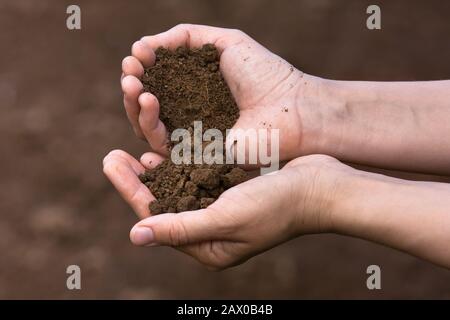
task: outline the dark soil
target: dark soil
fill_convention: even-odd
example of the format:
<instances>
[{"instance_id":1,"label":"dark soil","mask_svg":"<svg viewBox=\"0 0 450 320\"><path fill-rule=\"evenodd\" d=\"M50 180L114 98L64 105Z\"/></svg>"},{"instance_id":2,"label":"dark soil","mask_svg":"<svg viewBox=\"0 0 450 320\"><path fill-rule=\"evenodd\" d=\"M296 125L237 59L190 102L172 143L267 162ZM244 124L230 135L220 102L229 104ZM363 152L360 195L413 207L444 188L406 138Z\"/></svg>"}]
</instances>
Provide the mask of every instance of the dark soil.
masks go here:
<instances>
[{"instance_id":1,"label":"dark soil","mask_svg":"<svg viewBox=\"0 0 450 320\"><path fill-rule=\"evenodd\" d=\"M158 98L160 105L160 118L170 133L176 128L189 128L194 120L203 120L203 129L215 128L223 131L232 127L239 116L239 110L232 96L230 91L219 70L219 54L214 45L208 44L199 49L191 50L181 47L174 52L161 48L156 50L157 59L155 65L145 71L143 78L144 90L152 93Z\"/></svg>"},{"instance_id":2,"label":"dark soil","mask_svg":"<svg viewBox=\"0 0 450 320\"><path fill-rule=\"evenodd\" d=\"M204 46L200 49L189 50L181 47L172 52L166 49L160 48L156 50L156 64L150 68L146 69L142 80L146 91L150 92L158 98L160 105L160 118L170 133L179 127L193 131L193 122L201 120L203 126L202 131L213 128L221 130L225 138L225 131L233 126L239 115L239 110L226 83L221 75L219 67L219 54L216 48L210 44ZM141 181L149 188L157 200L149 204L150 213L155 214L193 210L205 208L216 200L222 192L246 180L247 174L235 165L216 164L212 165L181 164L177 166L168 159L152 170L148 171L140 176Z\"/></svg>"},{"instance_id":3,"label":"dark soil","mask_svg":"<svg viewBox=\"0 0 450 320\"><path fill-rule=\"evenodd\" d=\"M238 184L246 180L247 176L245 171L232 165L177 165L168 160L166 160L153 170L149 170L144 174L140 176L141 181L146 184L158 200L150 203L149 207L151 214L158 214L166 212L172 213L199 209L205 208L215 201L225 190Z\"/></svg>"}]
</instances>

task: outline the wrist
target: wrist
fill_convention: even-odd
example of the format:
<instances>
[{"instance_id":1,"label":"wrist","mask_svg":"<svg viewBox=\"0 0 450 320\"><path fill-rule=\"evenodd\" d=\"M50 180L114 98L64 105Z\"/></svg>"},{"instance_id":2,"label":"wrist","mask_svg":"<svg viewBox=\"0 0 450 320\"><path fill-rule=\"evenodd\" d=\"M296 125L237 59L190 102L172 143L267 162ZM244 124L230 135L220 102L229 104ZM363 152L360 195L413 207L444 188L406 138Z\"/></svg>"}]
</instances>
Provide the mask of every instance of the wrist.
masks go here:
<instances>
[{"instance_id":1,"label":"wrist","mask_svg":"<svg viewBox=\"0 0 450 320\"><path fill-rule=\"evenodd\" d=\"M297 109L301 124L302 138L301 147L299 151L299 155L317 154L326 154L335 156L339 153L337 149L341 142L344 129L351 123L346 107L346 99L345 88L341 86L342 82L338 81L330 80L305 74L297 89Z\"/></svg>"},{"instance_id":2,"label":"wrist","mask_svg":"<svg viewBox=\"0 0 450 320\"><path fill-rule=\"evenodd\" d=\"M289 181L294 184L289 188L294 193L289 196L295 216L295 229L297 235L307 234L337 232L343 221L343 212L339 204L351 191L358 178L358 171L351 167L344 164L329 156L323 155L312 155L298 158L288 163L284 168L291 168L296 171L289 174Z\"/></svg>"},{"instance_id":3,"label":"wrist","mask_svg":"<svg viewBox=\"0 0 450 320\"><path fill-rule=\"evenodd\" d=\"M380 217L385 213L377 211L377 207L384 203L389 196L398 193L402 186L408 185L409 182L389 177L379 174L362 171L350 167L349 174L341 177L339 181L330 216L329 227L330 232L364 238L368 237L369 230L378 225L379 227ZM392 217L384 217L388 220Z\"/></svg>"}]
</instances>

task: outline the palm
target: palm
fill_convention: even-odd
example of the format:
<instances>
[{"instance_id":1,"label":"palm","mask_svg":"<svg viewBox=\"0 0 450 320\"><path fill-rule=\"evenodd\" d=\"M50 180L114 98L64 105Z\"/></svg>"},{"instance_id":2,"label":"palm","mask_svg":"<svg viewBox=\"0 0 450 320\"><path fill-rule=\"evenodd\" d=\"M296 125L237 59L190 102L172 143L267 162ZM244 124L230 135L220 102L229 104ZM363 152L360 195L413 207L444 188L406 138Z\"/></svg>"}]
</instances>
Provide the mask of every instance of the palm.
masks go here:
<instances>
[{"instance_id":1,"label":"palm","mask_svg":"<svg viewBox=\"0 0 450 320\"><path fill-rule=\"evenodd\" d=\"M280 129L280 154L281 160L292 158L297 154L300 147L301 137L301 122L297 112L297 96L299 84L303 74L284 60L273 54L250 38L228 47L221 54L221 70L240 109L240 117L234 128L249 128Z\"/></svg>"}]
</instances>

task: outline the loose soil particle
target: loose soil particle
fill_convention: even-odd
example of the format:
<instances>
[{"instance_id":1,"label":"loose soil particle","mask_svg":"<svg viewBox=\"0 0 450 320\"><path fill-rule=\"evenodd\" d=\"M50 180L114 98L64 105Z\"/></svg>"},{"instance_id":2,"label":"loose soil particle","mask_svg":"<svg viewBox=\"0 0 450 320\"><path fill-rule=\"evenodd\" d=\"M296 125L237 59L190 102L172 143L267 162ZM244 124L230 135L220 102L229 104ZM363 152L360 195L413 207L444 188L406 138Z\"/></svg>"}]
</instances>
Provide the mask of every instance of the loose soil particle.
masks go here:
<instances>
[{"instance_id":1,"label":"loose soil particle","mask_svg":"<svg viewBox=\"0 0 450 320\"><path fill-rule=\"evenodd\" d=\"M220 73L219 60L219 54L214 45L208 44L199 49L188 49L180 47L173 52L163 48L156 49L156 65L146 69L142 80L145 91L150 92L156 96L160 104L160 118L165 125L170 135L172 131L178 128L183 128L193 131L193 121L202 121L203 131L212 128L219 129L225 138L225 131L233 126L239 115L239 110L225 81ZM139 176L140 180L149 188L157 200L149 203L150 214L173 213L204 208L211 204L226 190L248 179L246 172L234 165L224 164L201 164L177 165L167 159L155 168ZM174 145L169 144L169 149Z\"/></svg>"}]
</instances>

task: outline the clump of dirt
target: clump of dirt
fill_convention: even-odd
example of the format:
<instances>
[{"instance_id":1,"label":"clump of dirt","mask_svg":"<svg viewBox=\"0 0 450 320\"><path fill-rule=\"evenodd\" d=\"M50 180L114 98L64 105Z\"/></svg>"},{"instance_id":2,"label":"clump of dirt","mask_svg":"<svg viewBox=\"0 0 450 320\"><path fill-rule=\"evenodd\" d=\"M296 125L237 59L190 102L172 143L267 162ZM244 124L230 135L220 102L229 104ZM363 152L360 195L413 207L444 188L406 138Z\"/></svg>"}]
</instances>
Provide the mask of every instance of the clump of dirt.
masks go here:
<instances>
[{"instance_id":1,"label":"clump of dirt","mask_svg":"<svg viewBox=\"0 0 450 320\"><path fill-rule=\"evenodd\" d=\"M170 136L171 132L178 128L183 128L193 132L193 122L202 120L203 132L212 128L219 129L226 136L226 129L230 129L236 121L239 115L239 110L225 81L219 69L219 54L214 45L208 44L199 49L189 49L181 47L173 51L162 48L156 49L156 61L154 66L146 69L142 79L144 90L152 93L158 98L160 105L160 118L165 125ZM204 208L211 204L226 190L248 179L246 172L234 165L226 164L182 164L176 165L168 158L154 169L148 170L139 177L157 199L149 204L150 214L173 213ZM169 144L169 148L174 145Z\"/></svg>"},{"instance_id":2,"label":"clump of dirt","mask_svg":"<svg viewBox=\"0 0 450 320\"><path fill-rule=\"evenodd\" d=\"M163 161L160 165L153 170L149 170L140 176L141 181L150 189L157 200L150 203L149 207L151 214L169 213L173 213L198 209L205 208L214 202L225 190L238 184L247 179L247 173L243 170L232 165L220 165L216 164L212 165L177 165L167 159Z\"/></svg>"}]
</instances>

